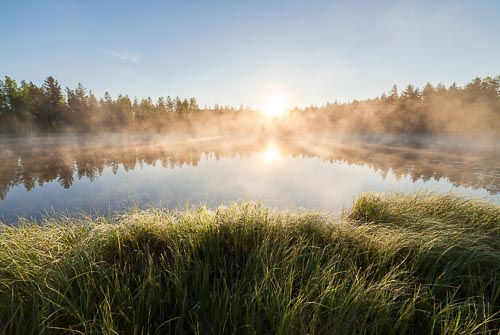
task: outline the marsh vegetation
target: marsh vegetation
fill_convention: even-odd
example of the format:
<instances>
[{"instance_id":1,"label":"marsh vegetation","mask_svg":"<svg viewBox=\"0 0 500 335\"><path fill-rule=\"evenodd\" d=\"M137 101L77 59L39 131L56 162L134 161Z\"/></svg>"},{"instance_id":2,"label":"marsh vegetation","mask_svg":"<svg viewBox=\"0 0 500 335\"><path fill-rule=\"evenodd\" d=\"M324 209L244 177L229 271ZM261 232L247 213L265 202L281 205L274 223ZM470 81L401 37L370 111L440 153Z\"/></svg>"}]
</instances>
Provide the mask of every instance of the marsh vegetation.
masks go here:
<instances>
[{"instance_id":1,"label":"marsh vegetation","mask_svg":"<svg viewBox=\"0 0 500 335\"><path fill-rule=\"evenodd\" d=\"M500 206L455 197L428 194L381 196L366 193L358 199L349 213L340 221L314 211L274 211L260 204L242 203L214 209L196 208L173 212L159 210L131 211L112 218L49 218L41 224L23 221L16 227L0 226L0 332L31 334L80 333L117 333L140 334L186 333L205 334L237 333L250 334L361 334L497 334L500 329Z\"/></svg>"},{"instance_id":2,"label":"marsh vegetation","mask_svg":"<svg viewBox=\"0 0 500 335\"><path fill-rule=\"evenodd\" d=\"M26 1L3 1L0 10L1 51L0 62L0 334L364 334L500 335L500 51L500 1L81 1Z\"/></svg>"}]
</instances>

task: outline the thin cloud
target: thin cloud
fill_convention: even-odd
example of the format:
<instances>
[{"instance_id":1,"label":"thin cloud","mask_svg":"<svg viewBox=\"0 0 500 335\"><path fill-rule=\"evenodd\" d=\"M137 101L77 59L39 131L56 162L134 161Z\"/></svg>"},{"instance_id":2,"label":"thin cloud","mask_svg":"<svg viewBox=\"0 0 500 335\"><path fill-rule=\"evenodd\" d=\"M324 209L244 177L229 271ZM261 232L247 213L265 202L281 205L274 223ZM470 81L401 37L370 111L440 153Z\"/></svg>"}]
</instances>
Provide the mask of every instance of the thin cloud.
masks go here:
<instances>
[{"instance_id":1,"label":"thin cloud","mask_svg":"<svg viewBox=\"0 0 500 335\"><path fill-rule=\"evenodd\" d=\"M108 50L107 53L108 54L113 57L117 59L133 63L136 63L140 61L141 59L140 55L127 53L120 52L112 50Z\"/></svg>"}]
</instances>

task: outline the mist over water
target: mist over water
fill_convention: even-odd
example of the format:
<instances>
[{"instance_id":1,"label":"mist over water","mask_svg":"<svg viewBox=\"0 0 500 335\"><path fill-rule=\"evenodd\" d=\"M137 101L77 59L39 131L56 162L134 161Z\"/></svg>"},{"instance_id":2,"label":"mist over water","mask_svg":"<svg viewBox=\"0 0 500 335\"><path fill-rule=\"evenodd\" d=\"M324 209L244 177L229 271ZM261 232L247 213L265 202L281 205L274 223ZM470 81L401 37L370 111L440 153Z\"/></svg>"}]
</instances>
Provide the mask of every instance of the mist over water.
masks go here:
<instances>
[{"instance_id":1,"label":"mist over water","mask_svg":"<svg viewBox=\"0 0 500 335\"><path fill-rule=\"evenodd\" d=\"M500 152L497 138L479 139L474 137L376 136L259 136L255 137L219 136L194 137L182 135L136 134L109 134L98 135L58 135L29 138L1 138L0 143L0 214L5 222L15 222L18 215L39 218L46 212L95 213L111 214L133 205L140 207L156 206L170 208L207 204L213 206L239 200L263 201L271 206L312 208L337 212L349 207L354 199L364 191L387 192L451 192L480 198L500 204Z\"/></svg>"},{"instance_id":2,"label":"mist over water","mask_svg":"<svg viewBox=\"0 0 500 335\"><path fill-rule=\"evenodd\" d=\"M291 107L283 97L271 92L267 102L258 108L215 105L200 107L196 98L160 97L156 100L120 95L114 98L107 92L100 99L81 84L64 90L54 77L48 76L41 86L5 76L0 83L0 218L11 223L19 216L40 218L44 212L99 212L109 214L133 206L156 206L172 208L205 203L212 206L237 200L263 201L271 206L308 208L335 211L348 207L361 192L452 192L499 202L500 76L475 78L464 86L428 83L420 88L410 84L403 89L394 85L390 91L372 99L328 102L320 106Z\"/></svg>"}]
</instances>

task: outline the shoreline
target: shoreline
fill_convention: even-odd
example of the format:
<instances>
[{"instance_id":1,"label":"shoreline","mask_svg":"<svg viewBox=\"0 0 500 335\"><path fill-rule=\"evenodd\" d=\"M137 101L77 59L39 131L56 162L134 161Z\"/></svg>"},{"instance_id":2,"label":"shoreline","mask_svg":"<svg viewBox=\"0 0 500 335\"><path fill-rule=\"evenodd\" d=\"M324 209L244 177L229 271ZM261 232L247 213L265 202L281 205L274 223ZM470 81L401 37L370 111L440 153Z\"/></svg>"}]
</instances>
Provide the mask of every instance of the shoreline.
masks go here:
<instances>
[{"instance_id":1,"label":"shoreline","mask_svg":"<svg viewBox=\"0 0 500 335\"><path fill-rule=\"evenodd\" d=\"M242 203L210 209L203 207L173 212L157 210L132 210L112 219L60 217L46 220L42 225L25 222L16 227L0 225L0 332L5 333L94 333L122 332L129 333L389 333L468 333L493 334L500 330L500 290L500 206L451 195L420 194L383 196L369 193L360 196L349 213L340 220L316 211L289 211L271 210L263 204Z\"/></svg>"}]
</instances>

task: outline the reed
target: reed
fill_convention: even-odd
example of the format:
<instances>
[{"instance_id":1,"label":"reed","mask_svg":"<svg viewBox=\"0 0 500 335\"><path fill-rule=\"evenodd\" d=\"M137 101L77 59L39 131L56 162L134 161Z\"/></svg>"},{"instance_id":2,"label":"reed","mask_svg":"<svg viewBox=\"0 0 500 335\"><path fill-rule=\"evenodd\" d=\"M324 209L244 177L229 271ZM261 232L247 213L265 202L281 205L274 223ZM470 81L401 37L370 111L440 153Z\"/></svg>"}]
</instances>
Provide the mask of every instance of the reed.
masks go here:
<instances>
[{"instance_id":1,"label":"reed","mask_svg":"<svg viewBox=\"0 0 500 335\"><path fill-rule=\"evenodd\" d=\"M182 211L144 210L132 209L114 218L66 217L47 218L40 224L22 220L15 226L0 225L0 333L45 334L73 333L78 334L160 334L169 333L218 334L227 333L252 334L498 334L500 328L500 206L449 195L420 194L386 196L365 193L355 203L350 213L340 220L315 211L277 211L260 204L244 203L213 209L193 208Z\"/></svg>"}]
</instances>

